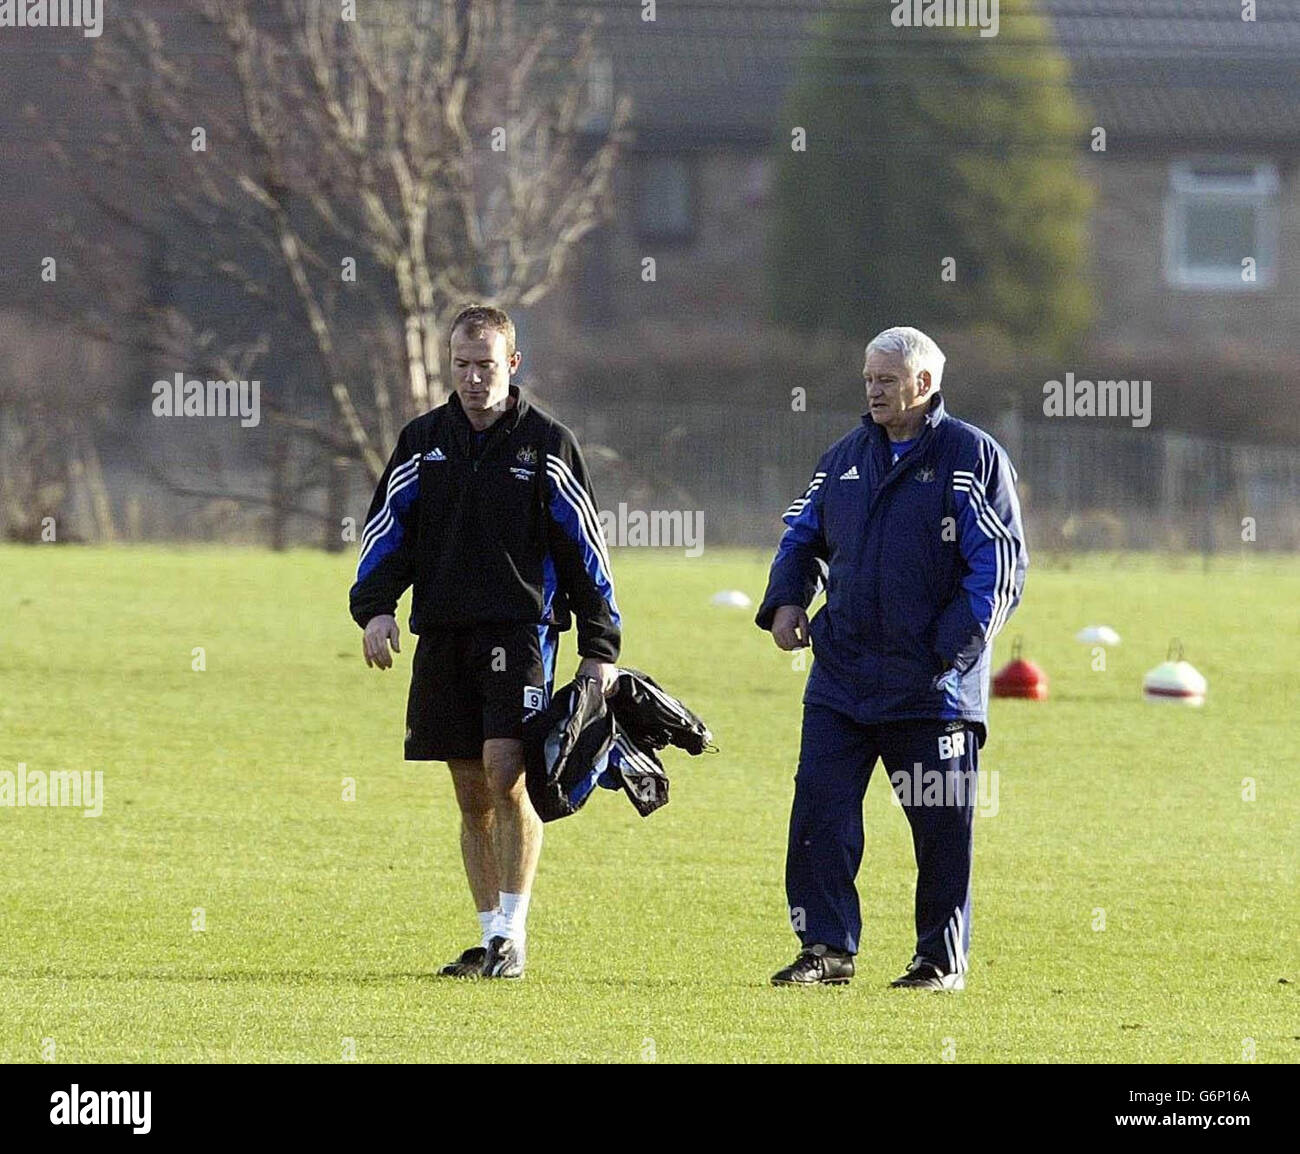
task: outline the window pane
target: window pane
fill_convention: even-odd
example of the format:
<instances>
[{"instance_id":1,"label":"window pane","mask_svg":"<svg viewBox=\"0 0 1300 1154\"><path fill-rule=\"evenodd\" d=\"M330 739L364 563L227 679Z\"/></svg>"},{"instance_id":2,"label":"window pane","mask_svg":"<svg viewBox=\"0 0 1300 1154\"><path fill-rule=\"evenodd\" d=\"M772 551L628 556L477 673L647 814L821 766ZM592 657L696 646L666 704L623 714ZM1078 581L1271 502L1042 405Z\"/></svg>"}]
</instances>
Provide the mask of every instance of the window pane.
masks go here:
<instances>
[{"instance_id":1,"label":"window pane","mask_svg":"<svg viewBox=\"0 0 1300 1154\"><path fill-rule=\"evenodd\" d=\"M581 250L578 301L581 312L580 321L596 325L609 325L615 318L615 303L611 271L612 259L610 236L608 228L598 228L588 235Z\"/></svg>"},{"instance_id":2,"label":"window pane","mask_svg":"<svg viewBox=\"0 0 1300 1154\"><path fill-rule=\"evenodd\" d=\"M649 157L643 164L639 220L640 231L645 235L670 238L684 238L691 234L693 225L689 166L683 159L672 157Z\"/></svg>"},{"instance_id":3,"label":"window pane","mask_svg":"<svg viewBox=\"0 0 1300 1154\"><path fill-rule=\"evenodd\" d=\"M1227 267L1237 270L1243 257L1261 258L1262 254L1256 253L1255 206L1250 204L1190 203L1185 208L1184 224L1185 263L1192 268Z\"/></svg>"}]
</instances>

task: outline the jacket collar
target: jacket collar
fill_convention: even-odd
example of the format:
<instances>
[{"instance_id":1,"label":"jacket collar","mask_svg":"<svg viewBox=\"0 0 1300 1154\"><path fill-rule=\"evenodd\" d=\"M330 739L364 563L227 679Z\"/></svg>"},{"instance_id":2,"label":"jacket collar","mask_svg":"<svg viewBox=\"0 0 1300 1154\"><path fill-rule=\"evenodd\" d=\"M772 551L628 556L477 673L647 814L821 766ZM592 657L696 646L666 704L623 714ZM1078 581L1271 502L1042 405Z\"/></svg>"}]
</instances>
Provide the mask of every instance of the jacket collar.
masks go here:
<instances>
[{"instance_id":1,"label":"jacket collar","mask_svg":"<svg viewBox=\"0 0 1300 1154\"><path fill-rule=\"evenodd\" d=\"M489 431L495 431L499 428L512 432L525 415L530 407L529 402L516 384L510 384L509 393L515 402L514 406L506 412L489 427ZM457 393L452 389L447 404L453 423L463 434L467 443L472 428Z\"/></svg>"},{"instance_id":2,"label":"jacket collar","mask_svg":"<svg viewBox=\"0 0 1300 1154\"><path fill-rule=\"evenodd\" d=\"M947 416L943 396L941 391L937 391L928 404L925 419L925 425L930 428L936 428Z\"/></svg>"},{"instance_id":3,"label":"jacket collar","mask_svg":"<svg viewBox=\"0 0 1300 1154\"><path fill-rule=\"evenodd\" d=\"M942 392L936 391L927 404L924 423L917 437L921 437L929 429L937 427L947 416ZM887 438L887 434L873 420L869 410L861 416L862 424L881 438Z\"/></svg>"}]
</instances>

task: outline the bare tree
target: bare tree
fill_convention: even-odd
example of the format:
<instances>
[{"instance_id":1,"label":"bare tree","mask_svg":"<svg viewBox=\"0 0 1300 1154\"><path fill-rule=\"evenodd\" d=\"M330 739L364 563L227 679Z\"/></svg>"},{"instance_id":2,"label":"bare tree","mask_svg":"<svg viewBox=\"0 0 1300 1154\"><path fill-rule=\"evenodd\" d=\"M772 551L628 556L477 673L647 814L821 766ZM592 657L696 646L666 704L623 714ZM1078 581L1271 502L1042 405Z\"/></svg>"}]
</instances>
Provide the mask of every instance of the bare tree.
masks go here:
<instances>
[{"instance_id":1,"label":"bare tree","mask_svg":"<svg viewBox=\"0 0 1300 1154\"><path fill-rule=\"evenodd\" d=\"M101 342L69 343L60 333L34 329L16 311L0 311L0 535L19 541L64 541L88 537L111 542L118 534L97 450L87 421L78 418L106 403L106 382L120 366L113 350ZM62 515L66 508L75 513L69 524Z\"/></svg>"},{"instance_id":2,"label":"bare tree","mask_svg":"<svg viewBox=\"0 0 1300 1154\"><path fill-rule=\"evenodd\" d=\"M549 2L516 6L515 0L396 0L351 6L336 0L182 0L124 15L96 52L90 76L105 98L105 121L90 146L54 132L56 151L102 217L99 229L77 229L83 274L105 282L78 312L101 335L135 341L118 314L140 306L119 284L126 252L117 239L134 234L165 253L168 274L197 283L195 291L144 302L147 310L181 315L163 328L188 334L190 364L222 368L310 348L329 415L307 413L268 395L271 417L314 441L329 459L356 458L377 479L399 420L444 401L443 328L452 310L468 299L487 299L506 307L536 303L557 283L578 241L601 221L630 112L625 99L594 106L588 78L597 52L596 25Z\"/></svg>"}]
</instances>

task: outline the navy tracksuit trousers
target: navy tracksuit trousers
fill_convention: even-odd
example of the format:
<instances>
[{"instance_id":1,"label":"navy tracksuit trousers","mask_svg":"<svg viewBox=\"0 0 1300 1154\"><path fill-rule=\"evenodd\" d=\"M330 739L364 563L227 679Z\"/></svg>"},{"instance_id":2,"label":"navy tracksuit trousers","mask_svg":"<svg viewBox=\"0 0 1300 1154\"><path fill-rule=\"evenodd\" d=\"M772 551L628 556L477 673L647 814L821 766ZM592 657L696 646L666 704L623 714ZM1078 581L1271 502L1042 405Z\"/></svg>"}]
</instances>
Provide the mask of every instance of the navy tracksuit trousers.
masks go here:
<instances>
[{"instance_id":1,"label":"navy tracksuit trousers","mask_svg":"<svg viewBox=\"0 0 1300 1154\"><path fill-rule=\"evenodd\" d=\"M937 720L901 721L864 725L829 707L806 703L787 854L786 886L792 924L805 947L818 943L857 953L862 920L855 883L864 850L863 801L874 765L881 758L911 826L918 874L915 903L916 954L947 972L965 972L971 921L971 877L978 749L977 733L966 722Z\"/></svg>"}]
</instances>

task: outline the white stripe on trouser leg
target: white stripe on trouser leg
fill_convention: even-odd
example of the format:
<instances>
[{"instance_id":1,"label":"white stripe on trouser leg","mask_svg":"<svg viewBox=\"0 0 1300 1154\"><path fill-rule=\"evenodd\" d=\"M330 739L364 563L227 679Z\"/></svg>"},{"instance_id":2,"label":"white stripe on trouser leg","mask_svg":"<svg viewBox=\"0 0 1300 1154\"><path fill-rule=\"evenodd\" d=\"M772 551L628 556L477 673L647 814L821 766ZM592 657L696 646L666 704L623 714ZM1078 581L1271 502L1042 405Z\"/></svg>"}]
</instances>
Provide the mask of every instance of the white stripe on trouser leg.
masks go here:
<instances>
[{"instance_id":1,"label":"white stripe on trouser leg","mask_svg":"<svg viewBox=\"0 0 1300 1154\"><path fill-rule=\"evenodd\" d=\"M964 972L965 966L964 952L961 934L961 924L959 915L955 914L950 921L951 933L954 949L955 967L954 972L959 974Z\"/></svg>"},{"instance_id":2,"label":"white stripe on trouser leg","mask_svg":"<svg viewBox=\"0 0 1300 1154\"><path fill-rule=\"evenodd\" d=\"M955 917L949 919L944 932L945 943L949 957L949 973L960 974L964 972L965 964L959 921Z\"/></svg>"},{"instance_id":3,"label":"white stripe on trouser leg","mask_svg":"<svg viewBox=\"0 0 1300 1154\"><path fill-rule=\"evenodd\" d=\"M642 752L629 742L620 734L614 741L613 746L621 752L626 762L633 768L654 776L660 775L659 767Z\"/></svg>"},{"instance_id":4,"label":"white stripe on trouser leg","mask_svg":"<svg viewBox=\"0 0 1300 1154\"><path fill-rule=\"evenodd\" d=\"M691 719L682 706L648 681L643 683L645 689L660 701L667 710L685 723L690 724Z\"/></svg>"}]
</instances>

